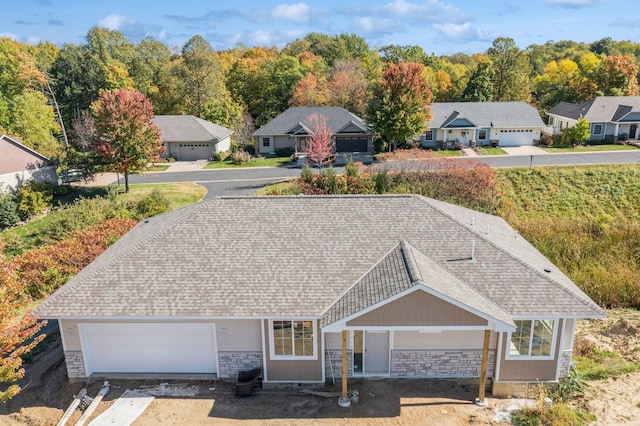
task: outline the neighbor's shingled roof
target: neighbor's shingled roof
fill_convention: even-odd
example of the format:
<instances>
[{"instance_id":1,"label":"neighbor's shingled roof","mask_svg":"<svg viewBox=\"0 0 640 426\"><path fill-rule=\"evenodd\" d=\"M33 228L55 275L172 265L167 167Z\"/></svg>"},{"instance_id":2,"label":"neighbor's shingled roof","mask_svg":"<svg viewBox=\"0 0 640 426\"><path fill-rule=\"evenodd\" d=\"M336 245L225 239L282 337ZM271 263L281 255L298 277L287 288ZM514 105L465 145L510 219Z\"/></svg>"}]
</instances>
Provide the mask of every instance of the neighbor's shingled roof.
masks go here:
<instances>
[{"instance_id":1,"label":"neighbor's shingled roof","mask_svg":"<svg viewBox=\"0 0 640 426\"><path fill-rule=\"evenodd\" d=\"M290 134L300 123L304 124L308 122L309 117L315 114L321 115L326 118L327 127L332 134L335 134L353 123L364 131L371 132L363 119L341 107L291 107L286 110L253 133L254 136L262 136L285 135Z\"/></svg>"},{"instance_id":2,"label":"neighbor's shingled roof","mask_svg":"<svg viewBox=\"0 0 640 426\"><path fill-rule=\"evenodd\" d=\"M545 127L541 119L537 110L531 106L523 102L437 102L430 105L432 115L432 119L428 124L428 128L441 128L448 124L452 121L452 117L459 119L466 119L474 123L477 127L498 128L531 127Z\"/></svg>"},{"instance_id":3,"label":"neighbor's shingled roof","mask_svg":"<svg viewBox=\"0 0 640 426\"><path fill-rule=\"evenodd\" d=\"M589 123L599 123L619 120L631 111L640 112L640 96L600 96L582 103L576 104L565 102L561 102L553 107L548 112L549 115L555 115L576 120L581 117L586 119Z\"/></svg>"},{"instance_id":4,"label":"neighbor's shingled roof","mask_svg":"<svg viewBox=\"0 0 640 426\"><path fill-rule=\"evenodd\" d=\"M591 317L603 315L603 311L558 269L500 218L416 195L393 196L317 196L216 198L143 221L42 304L36 312L45 318L88 317L174 316L217 317L314 316L333 315L333 320L353 312L354 307L348 304L331 314L340 298L358 285L372 279L371 271L377 270L370 300L354 301L359 309L417 282L504 321L504 314ZM397 247L412 255L414 266L380 267ZM470 260L472 240L474 244L474 260Z\"/></svg>"},{"instance_id":5,"label":"neighbor's shingled roof","mask_svg":"<svg viewBox=\"0 0 640 426\"><path fill-rule=\"evenodd\" d=\"M190 115L159 115L154 117L153 122L161 129L161 141L165 142L218 142L233 134L232 130L203 119Z\"/></svg>"}]
</instances>

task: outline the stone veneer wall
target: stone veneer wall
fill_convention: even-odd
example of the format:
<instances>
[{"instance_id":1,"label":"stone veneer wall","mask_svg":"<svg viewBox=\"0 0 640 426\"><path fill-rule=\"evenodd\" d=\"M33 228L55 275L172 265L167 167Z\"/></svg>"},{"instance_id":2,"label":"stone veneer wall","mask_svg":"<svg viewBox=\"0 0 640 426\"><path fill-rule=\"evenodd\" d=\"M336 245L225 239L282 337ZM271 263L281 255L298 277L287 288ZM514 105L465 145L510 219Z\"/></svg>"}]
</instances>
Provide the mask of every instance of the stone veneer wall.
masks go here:
<instances>
[{"instance_id":1,"label":"stone veneer wall","mask_svg":"<svg viewBox=\"0 0 640 426\"><path fill-rule=\"evenodd\" d=\"M333 377L338 378L342 378L342 350L327 350L325 353L325 376L327 380ZM352 350L347 350L347 364L348 368L347 373L347 377L352 377L353 373ZM331 372L333 367L333 373Z\"/></svg>"},{"instance_id":2,"label":"stone veneer wall","mask_svg":"<svg viewBox=\"0 0 640 426\"><path fill-rule=\"evenodd\" d=\"M462 378L476 378L480 376L482 350L391 350L391 377ZM495 350L490 350L487 368L487 377L491 377L494 373L495 365Z\"/></svg>"},{"instance_id":3,"label":"stone veneer wall","mask_svg":"<svg viewBox=\"0 0 640 426\"><path fill-rule=\"evenodd\" d=\"M263 368L263 355L261 351L251 352L229 352L223 351L218 353L218 362L219 366L218 377L221 379L237 379L238 371L249 370L256 368Z\"/></svg>"},{"instance_id":4,"label":"stone veneer wall","mask_svg":"<svg viewBox=\"0 0 640 426\"><path fill-rule=\"evenodd\" d=\"M572 362L572 348L567 350L563 350L560 355L560 360L559 377L562 377L568 375L570 371Z\"/></svg>"},{"instance_id":5,"label":"stone veneer wall","mask_svg":"<svg viewBox=\"0 0 640 426\"><path fill-rule=\"evenodd\" d=\"M85 370L83 356L81 351L65 351L64 353L66 364L67 370L67 374L70 379L79 378L87 378Z\"/></svg>"}]
</instances>

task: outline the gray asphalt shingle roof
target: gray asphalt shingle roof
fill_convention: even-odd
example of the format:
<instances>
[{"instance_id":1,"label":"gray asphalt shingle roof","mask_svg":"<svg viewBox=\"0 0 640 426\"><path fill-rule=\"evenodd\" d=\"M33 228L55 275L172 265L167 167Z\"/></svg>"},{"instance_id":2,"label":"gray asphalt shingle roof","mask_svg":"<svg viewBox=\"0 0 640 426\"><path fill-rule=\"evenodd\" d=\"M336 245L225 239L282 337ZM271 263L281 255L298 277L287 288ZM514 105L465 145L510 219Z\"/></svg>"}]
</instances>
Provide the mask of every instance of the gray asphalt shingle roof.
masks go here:
<instances>
[{"instance_id":1,"label":"gray asphalt shingle roof","mask_svg":"<svg viewBox=\"0 0 640 426\"><path fill-rule=\"evenodd\" d=\"M547 114L551 114L576 120L582 117L591 123L596 122L606 122L615 121L632 111L636 111L640 112L640 96L600 96L582 103L576 104L565 102L561 102L549 110Z\"/></svg>"},{"instance_id":2,"label":"gray asphalt shingle roof","mask_svg":"<svg viewBox=\"0 0 640 426\"><path fill-rule=\"evenodd\" d=\"M429 128L440 128L449 123L453 115L459 119L466 119L474 123L479 127L509 128L516 127L543 127L544 125L537 110L531 106L523 102L437 102L430 106L433 118L428 124Z\"/></svg>"},{"instance_id":3,"label":"gray asphalt shingle roof","mask_svg":"<svg viewBox=\"0 0 640 426\"><path fill-rule=\"evenodd\" d=\"M201 317L322 316L326 313L336 319L418 282L498 318L509 315L567 315L581 317L601 316L603 311L554 266L500 218L415 195L411 196L324 196L216 198L146 220L138 225L42 304L36 312L44 318L190 316ZM369 299L350 302L335 310L341 298L358 285L369 285L373 290ZM415 265L407 268L389 256L398 247L412 255ZM468 260L473 240L475 245L473 261Z\"/></svg>"},{"instance_id":4,"label":"gray asphalt shingle roof","mask_svg":"<svg viewBox=\"0 0 640 426\"><path fill-rule=\"evenodd\" d=\"M333 135L346 127L352 122L363 129L368 130L367 126L363 119L341 107L290 107L252 134L256 136L287 135L298 125L307 121L309 116L316 114L322 115L326 117L327 127Z\"/></svg>"},{"instance_id":5,"label":"gray asphalt shingle roof","mask_svg":"<svg viewBox=\"0 0 640 426\"><path fill-rule=\"evenodd\" d=\"M161 138L163 142L218 142L233 134L232 130L203 119L190 115L159 115L154 117L153 122L161 129Z\"/></svg>"}]
</instances>

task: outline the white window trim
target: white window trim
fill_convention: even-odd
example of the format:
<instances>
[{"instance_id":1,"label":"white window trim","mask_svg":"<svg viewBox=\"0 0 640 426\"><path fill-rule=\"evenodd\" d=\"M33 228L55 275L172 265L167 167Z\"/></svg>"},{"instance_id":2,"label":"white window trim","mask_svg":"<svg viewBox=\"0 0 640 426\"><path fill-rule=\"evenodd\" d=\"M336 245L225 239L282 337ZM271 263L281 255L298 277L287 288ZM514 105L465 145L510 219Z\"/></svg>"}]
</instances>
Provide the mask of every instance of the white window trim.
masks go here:
<instances>
[{"instance_id":1,"label":"white window trim","mask_svg":"<svg viewBox=\"0 0 640 426\"><path fill-rule=\"evenodd\" d=\"M269 320L269 346L270 358L276 360L318 360L317 347L317 333L318 333L316 320L306 319L284 318L283 319ZM306 356L284 355L275 355L273 325L274 321L312 321L313 339L313 355ZM295 354L295 347L293 351Z\"/></svg>"},{"instance_id":2,"label":"white window trim","mask_svg":"<svg viewBox=\"0 0 640 426\"><path fill-rule=\"evenodd\" d=\"M603 125L599 123L594 123L593 126L593 134L596 135L602 135L603 127ZM599 125L600 131L598 132L596 132L596 130L598 127Z\"/></svg>"},{"instance_id":3,"label":"white window trim","mask_svg":"<svg viewBox=\"0 0 640 426\"><path fill-rule=\"evenodd\" d=\"M545 321L552 320L554 323L552 335L550 355L517 355L511 354L510 348L512 332L508 332L507 335L505 355L505 359L512 360L551 360L555 359L556 346L559 324L560 320L557 318L515 318L515 320L524 321L534 321L538 320ZM531 350L532 339L530 340L529 347L529 354Z\"/></svg>"}]
</instances>

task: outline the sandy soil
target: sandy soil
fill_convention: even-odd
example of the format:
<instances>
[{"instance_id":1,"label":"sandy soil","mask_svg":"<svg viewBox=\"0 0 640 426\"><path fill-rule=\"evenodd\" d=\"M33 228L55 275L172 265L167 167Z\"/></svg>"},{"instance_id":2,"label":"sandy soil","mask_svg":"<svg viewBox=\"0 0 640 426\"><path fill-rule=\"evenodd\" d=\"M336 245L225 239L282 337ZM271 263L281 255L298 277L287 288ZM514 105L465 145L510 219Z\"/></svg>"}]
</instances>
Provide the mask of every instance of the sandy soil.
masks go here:
<instances>
[{"instance_id":1,"label":"sandy soil","mask_svg":"<svg viewBox=\"0 0 640 426\"><path fill-rule=\"evenodd\" d=\"M360 394L360 400L347 408L338 407L336 397L326 398L299 393L298 389L257 390L253 397L235 398L233 385L225 382L189 382L200 389L196 397L157 397L133 425L139 426L164 425L332 425L340 424L359 425L402 425L441 424L458 425L475 424L482 425L495 424L495 412L511 403L508 399L487 398L487 407L481 409L472 403L478 392L477 386L467 386L451 381L423 380L371 380L367 381L350 381L349 389L356 389ZM38 356L28 365L26 378L22 380L23 392L7 404L0 405L0 425L15 426L55 425L83 385L68 383L59 339L52 342L46 352ZM600 381L590 381L585 400L578 402L598 417L597 425L640 425L640 372ZM607 319L580 322L578 334L581 346L592 344L605 349L616 350L628 359L640 361L640 313L635 311L612 311ZM143 385L158 385L157 381L137 381L111 380L111 389L90 419L105 411L127 389L135 389ZM102 379L88 385L88 395L95 396L101 387ZM67 424L74 424L81 414L77 410ZM337 386L328 385L323 391L339 391L339 382Z\"/></svg>"}]
</instances>

